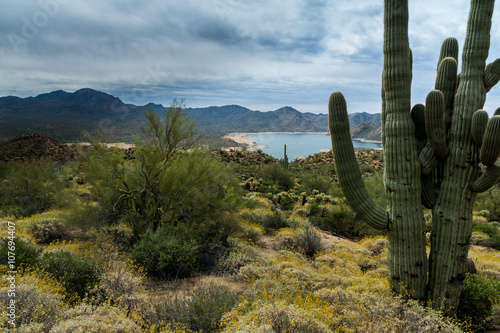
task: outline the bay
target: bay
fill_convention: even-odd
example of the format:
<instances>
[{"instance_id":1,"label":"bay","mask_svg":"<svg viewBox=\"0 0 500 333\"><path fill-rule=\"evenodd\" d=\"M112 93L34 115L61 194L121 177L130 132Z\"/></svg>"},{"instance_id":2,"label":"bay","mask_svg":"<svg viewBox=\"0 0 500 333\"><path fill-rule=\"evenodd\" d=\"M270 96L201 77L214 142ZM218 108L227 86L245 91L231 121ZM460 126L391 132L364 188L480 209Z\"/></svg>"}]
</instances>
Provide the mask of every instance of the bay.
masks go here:
<instances>
[{"instance_id":1,"label":"bay","mask_svg":"<svg viewBox=\"0 0 500 333\"><path fill-rule=\"evenodd\" d=\"M256 133L247 137L247 139L258 143L258 146L252 150L260 149L265 153L279 159L283 158L284 154L284 145L287 144L287 154L289 161L291 161L297 158L315 154L320 152L320 151L331 150L331 141L330 136L326 133ZM353 146L356 148L382 149L382 143L367 142L358 140L353 140Z\"/></svg>"}]
</instances>

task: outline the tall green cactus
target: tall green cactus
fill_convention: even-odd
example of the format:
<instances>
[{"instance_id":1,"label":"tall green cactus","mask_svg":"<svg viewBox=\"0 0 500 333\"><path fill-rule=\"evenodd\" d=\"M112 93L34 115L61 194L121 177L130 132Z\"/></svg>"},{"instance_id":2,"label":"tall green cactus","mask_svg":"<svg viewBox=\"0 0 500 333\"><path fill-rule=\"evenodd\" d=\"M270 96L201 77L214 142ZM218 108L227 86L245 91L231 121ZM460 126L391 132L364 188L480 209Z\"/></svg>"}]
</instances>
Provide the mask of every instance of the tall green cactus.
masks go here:
<instances>
[{"instance_id":1,"label":"tall green cactus","mask_svg":"<svg viewBox=\"0 0 500 333\"><path fill-rule=\"evenodd\" d=\"M411 291L415 299L432 300L435 307L443 307L451 313L456 310L467 268L467 255L472 229L472 209L476 193L486 190L500 181L500 166L494 165L500 153L500 114L489 119L483 108L487 92L500 80L500 59L486 66L494 0L472 0L462 60L462 71L457 77L458 42L453 38L446 39L442 46L434 89L428 94L425 107L419 103L411 111L410 94L412 71L412 57L408 39L408 2L400 0L385 0L384 31L384 63L382 79L382 137L385 163L384 180L388 205L386 210L376 206L366 192L359 170L355 167L356 161L350 140L346 103L340 92L333 92L329 102L329 124L335 161L340 184L348 202L361 218L373 227L389 230L389 277L392 288L401 293ZM427 260L425 245L423 206L432 209L433 221L430 256Z\"/></svg>"},{"instance_id":2,"label":"tall green cactus","mask_svg":"<svg viewBox=\"0 0 500 333\"><path fill-rule=\"evenodd\" d=\"M280 164L284 169L288 170L289 168L289 163L287 154L286 149L287 144L284 144L284 155L283 159L280 160Z\"/></svg>"}]
</instances>

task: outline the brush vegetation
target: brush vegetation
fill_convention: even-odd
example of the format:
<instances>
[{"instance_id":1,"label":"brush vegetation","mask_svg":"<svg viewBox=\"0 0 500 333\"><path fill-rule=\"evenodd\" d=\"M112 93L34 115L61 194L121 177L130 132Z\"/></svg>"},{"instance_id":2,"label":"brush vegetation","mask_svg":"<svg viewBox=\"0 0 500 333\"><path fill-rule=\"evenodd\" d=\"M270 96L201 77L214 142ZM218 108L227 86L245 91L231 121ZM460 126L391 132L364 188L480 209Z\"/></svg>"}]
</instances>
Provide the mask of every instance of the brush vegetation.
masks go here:
<instances>
[{"instance_id":1,"label":"brush vegetation","mask_svg":"<svg viewBox=\"0 0 500 333\"><path fill-rule=\"evenodd\" d=\"M474 229L469 252L476 272L467 276L457 316L447 317L428 303L412 300L412 289L398 295L391 289L388 278L388 240L383 231L370 228L350 209L339 187L331 153L322 153L285 164L263 153L236 149L201 150L197 148L204 142L194 132L191 120L184 115L181 104L174 100L164 119L146 112L147 124L133 152L104 146L102 136L91 137L92 149L81 149L78 158L65 164L45 160L0 163L0 272L8 275L8 221L14 223L17 273L15 328L9 323L7 286L2 284L0 292L0 331L5 332L458 332L500 328L500 231L499 226L500 188L496 186L478 196L474 214ZM380 205L385 206L381 174L384 166L383 152L363 149L355 151L368 191ZM433 223L428 215L426 229L429 234Z\"/></svg>"}]
</instances>

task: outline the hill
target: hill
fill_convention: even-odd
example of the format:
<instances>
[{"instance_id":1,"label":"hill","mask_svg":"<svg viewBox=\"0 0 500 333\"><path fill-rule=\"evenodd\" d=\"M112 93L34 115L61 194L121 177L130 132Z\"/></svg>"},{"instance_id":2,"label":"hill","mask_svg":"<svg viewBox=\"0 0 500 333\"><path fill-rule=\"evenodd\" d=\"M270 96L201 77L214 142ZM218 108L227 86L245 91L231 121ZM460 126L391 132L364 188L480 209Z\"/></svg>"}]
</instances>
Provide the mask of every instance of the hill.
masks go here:
<instances>
[{"instance_id":1,"label":"hill","mask_svg":"<svg viewBox=\"0 0 500 333\"><path fill-rule=\"evenodd\" d=\"M0 97L0 141L10 139L25 133L36 133L50 137L63 142L77 140L83 131L94 131L100 124L105 128L109 141L130 141L140 134L140 129L144 121L143 112L151 108L163 117L166 109L163 105L150 103L143 106L138 106L124 103L118 98L105 93L88 88L84 88L71 93L60 90L39 95L35 97L20 98L15 96ZM228 105L199 108L186 108L186 113L196 120L199 132L225 134L232 132L328 132L328 118L326 114L303 113L289 106L266 112L253 110L237 105ZM357 113L349 115L352 127L366 121L380 123L380 114Z\"/></svg>"},{"instance_id":2,"label":"hill","mask_svg":"<svg viewBox=\"0 0 500 333\"><path fill-rule=\"evenodd\" d=\"M68 146L60 144L59 142L50 138L36 134L25 134L2 143L0 143L0 161L26 161L42 159L50 159L59 162L64 162L73 158L74 154Z\"/></svg>"},{"instance_id":3,"label":"hill","mask_svg":"<svg viewBox=\"0 0 500 333\"><path fill-rule=\"evenodd\" d=\"M365 121L351 128L351 135L353 139L359 139L373 141L381 141L381 124L370 121Z\"/></svg>"}]
</instances>

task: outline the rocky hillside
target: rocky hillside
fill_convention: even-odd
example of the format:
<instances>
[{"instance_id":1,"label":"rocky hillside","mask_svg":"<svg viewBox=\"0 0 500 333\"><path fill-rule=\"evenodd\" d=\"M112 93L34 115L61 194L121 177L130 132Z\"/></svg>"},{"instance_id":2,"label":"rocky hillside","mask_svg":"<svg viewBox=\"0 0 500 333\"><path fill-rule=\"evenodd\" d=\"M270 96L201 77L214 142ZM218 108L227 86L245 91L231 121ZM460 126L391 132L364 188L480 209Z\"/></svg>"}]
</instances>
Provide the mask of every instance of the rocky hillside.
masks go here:
<instances>
[{"instance_id":1,"label":"rocky hillside","mask_svg":"<svg viewBox=\"0 0 500 333\"><path fill-rule=\"evenodd\" d=\"M381 141L381 124L369 121L365 121L351 128L351 135L353 139L360 139L372 141Z\"/></svg>"},{"instance_id":2,"label":"rocky hillside","mask_svg":"<svg viewBox=\"0 0 500 333\"><path fill-rule=\"evenodd\" d=\"M81 135L82 131L92 131L102 125L110 141L133 141L140 133L140 128L145 123L144 111L152 109L164 118L166 108L162 105L149 103L143 106L138 106L124 103L118 98L96 90L86 88L70 93L61 90L39 95L35 97L22 98L10 96L0 98L0 141L10 139L25 133L37 133L65 142L78 140ZM303 113L289 106L283 107L273 111L256 111L237 105L226 105L201 108L188 108L184 111L196 121L199 132L214 134L225 134L233 132L328 132L328 118L326 114ZM355 126L363 122L368 121L376 123L380 123L380 114L357 113L349 115L351 126Z\"/></svg>"},{"instance_id":3,"label":"rocky hillside","mask_svg":"<svg viewBox=\"0 0 500 333\"><path fill-rule=\"evenodd\" d=\"M26 161L42 159L50 159L59 162L64 162L72 159L75 155L71 148L56 141L50 138L36 134L25 134L2 143L0 143L0 161Z\"/></svg>"}]
</instances>

